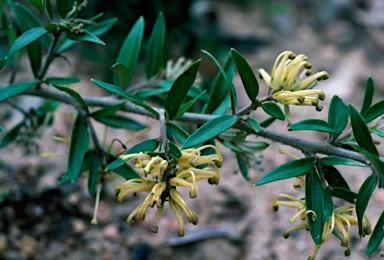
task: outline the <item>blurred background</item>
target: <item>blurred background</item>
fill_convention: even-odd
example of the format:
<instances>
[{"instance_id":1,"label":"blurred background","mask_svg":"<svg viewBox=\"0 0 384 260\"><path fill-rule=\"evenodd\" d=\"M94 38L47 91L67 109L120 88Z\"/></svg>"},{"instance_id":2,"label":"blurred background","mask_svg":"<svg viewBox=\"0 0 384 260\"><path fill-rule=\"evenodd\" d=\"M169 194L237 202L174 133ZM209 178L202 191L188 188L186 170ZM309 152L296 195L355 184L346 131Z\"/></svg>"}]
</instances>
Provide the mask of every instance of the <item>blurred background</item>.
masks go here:
<instances>
[{"instance_id":1,"label":"blurred background","mask_svg":"<svg viewBox=\"0 0 384 260\"><path fill-rule=\"evenodd\" d=\"M255 169L250 172L250 181L245 180L238 172L235 156L223 148L224 161L220 186L211 186L206 183L198 183L198 198L186 201L199 215L200 221L198 226L186 224L186 238L176 239L178 224L168 207L159 223L159 234L152 234L150 230L156 210L149 210L145 221L132 228L127 226L125 219L144 197L140 195L129 198L123 206L117 202L113 189L121 180L104 186L99 212L99 223L96 227L89 223L93 213L94 199L88 196L86 178L74 183L57 184L66 167L65 158L40 158L42 152L67 152L68 147L51 141L51 135L57 135L69 138L74 109L64 105L59 107L53 127L35 141L41 148L27 155L21 145L12 145L0 150L0 259L200 259L247 259L251 260L274 259L307 259L314 247L309 233L304 231L294 233L285 241L281 234L292 225L288 221L297 211L283 207L276 213L272 212L271 203L276 194L284 193L299 197L304 192L292 189L293 180L287 180L258 187L251 186L262 175L291 158L277 154L277 148L290 149L274 142L263 154L264 170ZM223 62L231 46L243 54L256 72L261 67L269 73L278 54L286 50L306 54L313 66L313 71L327 70L331 78L317 86L326 93L325 108L334 94L340 96L344 102L360 107L366 80L370 75L375 83L375 103L384 97L384 0L292 0L288 1L246 0L183 0L125 0L105 1L97 0L87 3L86 18L103 11L105 18L117 17L118 21L112 30L101 37L107 44L106 48L83 43L72 49L67 57L71 64L59 59L50 72L83 78L78 87L85 95L100 95L104 93L90 83L89 77L111 82L112 78L111 68L120 46L135 21L142 15L145 19L147 40L159 10L163 11L167 26L167 54L169 59L176 59L182 56L194 60L203 57L200 72L202 77L208 80L217 74L218 69L200 50L207 50ZM318 259L344 259L344 248L340 247L340 241L332 237L322 246ZM366 238L359 240L357 228L353 227L350 245L352 253L351 259L365 259ZM384 202L384 192L376 190L367 212L372 223L376 223ZM9 106L0 104L1 125L6 129L14 124L20 116ZM350 172L350 168L339 168L350 183L355 192L370 172ZM292 108L293 122L308 117L327 118L327 112L315 113L315 108ZM239 90L239 107L248 104L240 80L236 75L234 83ZM138 137L132 144L144 139L158 137L158 128L154 128ZM127 139L127 131L111 130L107 134L112 138ZM138 82L144 78L144 56L133 79ZM324 141L325 136L305 132L305 139ZM31 78L31 73L20 68L18 79ZM286 132L286 123L273 124L274 129ZM0 79L4 84L11 76L2 70ZM264 82L260 79L261 94L268 92ZM156 126L157 122L145 118L147 124ZM101 137L104 129L99 126L96 130ZM28 100L21 98L20 103L28 106ZM301 156L299 151L293 151L297 156ZM377 252L384 249L382 244ZM371 258L377 259L378 253Z\"/></svg>"}]
</instances>

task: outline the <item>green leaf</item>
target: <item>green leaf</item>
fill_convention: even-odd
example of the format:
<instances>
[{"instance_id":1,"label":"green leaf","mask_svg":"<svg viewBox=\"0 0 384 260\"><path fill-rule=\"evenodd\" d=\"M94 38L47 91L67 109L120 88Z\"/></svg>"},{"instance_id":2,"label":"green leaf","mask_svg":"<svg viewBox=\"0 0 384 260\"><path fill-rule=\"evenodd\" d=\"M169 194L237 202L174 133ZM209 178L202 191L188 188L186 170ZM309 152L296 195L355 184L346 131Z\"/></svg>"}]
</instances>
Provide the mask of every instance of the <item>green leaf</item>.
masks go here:
<instances>
[{"instance_id":1,"label":"green leaf","mask_svg":"<svg viewBox=\"0 0 384 260\"><path fill-rule=\"evenodd\" d=\"M100 36L104 34L116 23L117 19L116 18L113 18L100 22L96 25L93 25L86 27L88 31L96 36ZM61 40L60 46L57 51L58 52L55 53L60 54L66 51L72 47L77 43L77 41L71 40L64 36L62 42Z\"/></svg>"},{"instance_id":2,"label":"green leaf","mask_svg":"<svg viewBox=\"0 0 384 260\"><path fill-rule=\"evenodd\" d=\"M70 0L56 0L56 4L61 18L64 19L65 19L70 9Z\"/></svg>"},{"instance_id":3,"label":"green leaf","mask_svg":"<svg viewBox=\"0 0 384 260\"><path fill-rule=\"evenodd\" d=\"M324 215L324 223L325 223L329 220L333 213L334 207L334 205L331 196L328 192L325 191L323 194L324 194L324 207L323 211Z\"/></svg>"},{"instance_id":4,"label":"green leaf","mask_svg":"<svg viewBox=\"0 0 384 260\"><path fill-rule=\"evenodd\" d=\"M39 81L33 81L29 82L24 82L8 85L7 87L1 88L0 89L0 102L2 102L6 100L22 93L26 91L35 86L38 82Z\"/></svg>"},{"instance_id":5,"label":"green leaf","mask_svg":"<svg viewBox=\"0 0 384 260\"><path fill-rule=\"evenodd\" d=\"M66 31L66 36L70 39L76 41L84 41L101 45L105 45L105 44L102 40L92 33L85 29L84 28L82 33L72 33L68 31Z\"/></svg>"},{"instance_id":6,"label":"green leaf","mask_svg":"<svg viewBox=\"0 0 384 260\"><path fill-rule=\"evenodd\" d=\"M255 153L260 152L264 150L269 147L269 143L262 141L244 141L242 142L238 142L237 145L247 152L251 153Z\"/></svg>"},{"instance_id":7,"label":"green leaf","mask_svg":"<svg viewBox=\"0 0 384 260\"><path fill-rule=\"evenodd\" d=\"M270 126L270 125L277 119L273 117L270 117L264 120L265 121L260 122L260 127L266 128Z\"/></svg>"},{"instance_id":8,"label":"green leaf","mask_svg":"<svg viewBox=\"0 0 384 260\"><path fill-rule=\"evenodd\" d=\"M293 130L307 130L318 131L323 132L334 133L334 131L328 123L323 120L317 119L305 119L289 126L288 129L288 130L292 131Z\"/></svg>"},{"instance_id":9,"label":"green leaf","mask_svg":"<svg viewBox=\"0 0 384 260\"><path fill-rule=\"evenodd\" d=\"M174 120L178 120L184 113L188 111L197 100L204 94L205 94L205 90L204 92L202 92L197 96L193 99L189 101L182 105L177 113L174 118Z\"/></svg>"},{"instance_id":10,"label":"green leaf","mask_svg":"<svg viewBox=\"0 0 384 260\"><path fill-rule=\"evenodd\" d=\"M383 211L379 218L375 227L368 242L366 250L366 255L369 256L376 250L381 243L384 237L384 211Z\"/></svg>"},{"instance_id":11,"label":"green leaf","mask_svg":"<svg viewBox=\"0 0 384 260\"><path fill-rule=\"evenodd\" d=\"M204 50L202 50L202 52L209 56L214 62L220 70L220 71L222 75L223 76L228 88L231 100L231 105L232 113L235 114L236 114L237 97L236 93L235 88L230 78L222 67L218 61L213 55L208 52ZM214 94L213 92L211 95Z\"/></svg>"},{"instance_id":12,"label":"green leaf","mask_svg":"<svg viewBox=\"0 0 384 260\"><path fill-rule=\"evenodd\" d=\"M384 100L383 100L376 103L366 110L367 111L363 114L366 123L368 123L372 121L378 117L384 114Z\"/></svg>"},{"instance_id":13,"label":"green leaf","mask_svg":"<svg viewBox=\"0 0 384 260\"><path fill-rule=\"evenodd\" d=\"M69 88L62 86L56 85L52 85L56 88L64 92L65 92L74 98L80 105L83 110L88 114L89 114L89 110L88 107L85 102L82 98L80 94L73 90Z\"/></svg>"},{"instance_id":14,"label":"green leaf","mask_svg":"<svg viewBox=\"0 0 384 260\"><path fill-rule=\"evenodd\" d=\"M358 111L350 104L349 105L349 112L351 120L351 124L354 136L359 146L364 150L374 155L379 156L379 154L375 145L373 142L369 129L364 119Z\"/></svg>"},{"instance_id":15,"label":"green leaf","mask_svg":"<svg viewBox=\"0 0 384 260\"><path fill-rule=\"evenodd\" d=\"M237 50L233 49L231 49L232 56L240 77L244 86L246 92L250 100L253 101L255 100L259 91L259 86L256 78L251 67L245 59Z\"/></svg>"},{"instance_id":16,"label":"green leaf","mask_svg":"<svg viewBox=\"0 0 384 260\"><path fill-rule=\"evenodd\" d=\"M374 93L374 83L372 78L370 77L368 77L366 84L363 100L361 109L360 113L364 116L364 115L369 108L371 107Z\"/></svg>"},{"instance_id":17,"label":"green leaf","mask_svg":"<svg viewBox=\"0 0 384 260\"><path fill-rule=\"evenodd\" d=\"M306 174L305 183L306 183L305 187L305 191L306 209L314 211L316 214L309 212L307 215L309 228L312 238L316 245L321 245L322 241L322 237L324 224L324 196L321 183L316 171L312 169L313 170Z\"/></svg>"},{"instance_id":18,"label":"green leaf","mask_svg":"<svg viewBox=\"0 0 384 260\"><path fill-rule=\"evenodd\" d=\"M80 113L76 117L72 130L71 139L68 156L67 172L66 174L71 181L75 181L78 177L81 172L82 162L83 164L84 157L88 149L89 141L89 135L87 126Z\"/></svg>"},{"instance_id":19,"label":"green leaf","mask_svg":"<svg viewBox=\"0 0 384 260\"><path fill-rule=\"evenodd\" d=\"M345 128L348 122L348 108L338 96L333 96L332 100L331 101L328 113L328 122L329 126L333 129L335 134L339 136Z\"/></svg>"},{"instance_id":20,"label":"green leaf","mask_svg":"<svg viewBox=\"0 0 384 260\"><path fill-rule=\"evenodd\" d=\"M268 114L274 118L281 120L285 120L285 115L281 108L275 103L273 102L267 102L262 104L262 109Z\"/></svg>"},{"instance_id":21,"label":"green leaf","mask_svg":"<svg viewBox=\"0 0 384 260\"><path fill-rule=\"evenodd\" d=\"M366 167L368 166L360 162L350 159L342 157L332 156L328 156L326 157L320 158L321 163L326 166L342 165L347 166L355 166L362 167Z\"/></svg>"},{"instance_id":22,"label":"green leaf","mask_svg":"<svg viewBox=\"0 0 384 260\"><path fill-rule=\"evenodd\" d=\"M148 39L146 62L146 74L148 79L149 79L158 74L163 66L164 58L164 51L166 30L166 26L164 16L162 12L159 12L151 34L149 40Z\"/></svg>"},{"instance_id":23,"label":"green leaf","mask_svg":"<svg viewBox=\"0 0 384 260\"><path fill-rule=\"evenodd\" d=\"M44 35L49 32L43 27L36 27L38 28L33 28L25 32L17 38L18 39L14 42L9 51L6 58L7 59L12 55L15 53L28 45L38 39Z\"/></svg>"},{"instance_id":24,"label":"green leaf","mask_svg":"<svg viewBox=\"0 0 384 260\"><path fill-rule=\"evenodd\" d=\"M241 173L243 177L247 180L249 180L249 175L248 170L247 163L245 159L243 154L239 153L236 153L236 157L238 166Z\"/></svg>"},{"instance_id":25,"label":"green leaf","mask_svg":"<svg viewBox=\"0 0 384 260\"><path fill-rule=\"evenodd\" d=\"M116 18L111 18L99 22L95 25L91 25L86 27L88 31L97 36L99 36L103 35L112 28L115 23L116 23L118 19Z\"/></svg>"},{"instance_id":26,"label":"green leaf","mask_svg":"<svg viewBox=\"0 0 384 260\"><path fill-rule=\"evenodd\" d=\"M141 176L129 165L124 163L126 162L124 160L123 163L119 166L113 169L114 172L119 175L126 179L141 178ZM114 162L118 162L120 159L117 157L113 155L109 154L110 157L109 158L113 160L115 160L110 164L111 166Z\"/></svg>"},{"instance_id":27,"label":"green leaf","mask_svg":"<svg viewBox=\"0 0 384 260\"><path fill-rule=\"evenodd\" d=\"M357 197L357 193L354 192L348 189L343 188L339 187L332 187L332 189L330 192L333 197L336 197L344 200L350 203L355 204L355 201Z\"/></svg>"},{"instance_id":28,"label":"green leaf","mask_svg":"<svg viewBox=\"0 0 384 260\"><path fill-rule=\"evenodd\" d=\"M130 82L131 80L137 64L140 51L141 47L144 30L144 25L145 23L143 17L140 17L135 23L129 33L125 39L123 44L119 51L117 58L115 63L122 63L128 68L129 74L127 81Z\"/></svg>"},{"instance_id":29,"label":"green leaf","mask_svg":"<svg viewBox=\"0 0 384 260\"><path fill-rule=\"evenodd\" d=\"M116 105L108 107L95 111L90 114L91 117L97 120L102 118L107 117L115 113L121 109L125 106L126 102L123 102Z\"/></svg>"},{"instance_id":30,"label":"green leaf","mask_svg":"<svg viewBox=\"0 0 384 260\"><path fill-rule=\"evenodd\" d=\"M316 158L314 157L307 157L305 158L304 158L288 162L274 169L259 179L255 184L256 186L261 185L272 182L285 179L304 175L312 171L314 167Z\"/></svg>"},{"instance_id":31,"label":"green leaf","mask_svg":"<svg viewBox=\"0 0 384 260\"><path fill-rule=\"evenodd\" d=\"M183 149L189 148L198 145L215 137L221 133L227 130L233 126L238 122L238 117L231 115L224 115L215 118L207 122L198 129L192 134L185 141L181 147Z\"/></svg>"},{"instance_id":32,"label":"green leaf","mask_svg":"<svg viewBox=\"0 0 384 260\"><path fill-rule=\"evenodd\" d=\"M0 132L3 132L4 130L4 129L0 124Z\"/></svg>"},{"instance_id":33,"label":"green leaf","mask_svg":"<svg viewBox=\"0 0 384 260\"><path fill-rule=\"evenodd\" d=\"M42 1L40 0L27 0L28 2L40 11L42 10Z\"/></svg>"},{"instance_id":34,"label":"green leaf","mask_svg":"<svg viewBox=\"0 0 384 260\"><path fill-rule=\"evenodd\" d=\"M259 123L256 119L249 117L246 121L251 128L257 133L261 130L261 127Z\"/></svg>"},{"instance_id":35,"label":"green leaf","mask_svg":"<svg viewBox=\"0 0 384 260\"><path fill-rule=\"evenodd\" d=\"M130 118L121 115L115 114L100 118L95 118L98 122L102 123L110 127L121 129L126 129L128 130L139 131L144 129L148 127Z\"/></svg>"},{"instance_id":36,"label":"green leaf","mask_svg":"<svg viewBox=\"0 0 384 260\"><path fill-rule=\"evenodd\" d=\"M128 88L129 84L129 78L130 74L128 69L124 64L120 63L115 63L111 68L113 73L115 77L116 84L118 84L121 89L125 90Z\"/></svg>"},{"instance_id":37,"label":"green leaf","mask_svg":"<svg viewBox=\"0 0 384 260\"><path fill-rule=\"evenodd\" d=\"M195 62L182 73L176 80L172 86L167 96L165 103L165 109L168 113L169 119L173 119L179 111L180 107L186 96L188 92L192 86L196 78L201 59L200 59Z\"/></svg>"},{"instance_id":38,"label":"green leaf","mask_svg":"<svg viewBox=\"0 0 384 260\"><path fill-rule=\"evenodd\" d=\"M172 135L173 135L179 140L182 142L184 142L189 136L189 134L183 129L180 126L173 123L168 123L166 126L168 131L170 131Z\"/></svg>"},{"instance_id":39,"label":"green leaf","mask_svg":"<svg viewBox=\"0 0 384 260\"><path fill-rule=\"evenodd\" d=\"M5 147L6 146L16 139L18 136L22 126L24 125L24 121L23 121L19 123L18 124L8 131L7 131L3 137L0 141L0 149Z\"/></svg>"},{"instance_id":40,"label":"green leaf","mask_svg":"<svg viewBox=\"0 0 384 260\"><path fill-rule=\"evenodd\" d=\"M149 151L154 151L158 146L160 142L158 139L148 139L134 146L125 153L126 154L131 154L138 153L142 152L145 153ZM116 168L120 167L125 164L127 160L122 160L121 158L117 158L116 160L109 164L106 168L107 171L111 171L112 170L116 171Z\"/></svg>"},{"instance_id":41,"label":"green leaf","mask_svg":"<svg viewBox=\"0 0 384 260\"><path fill-rule=\"evenodd\" d=\"M174 142L168 142L168 147L167 147L169 151L169 154L175 158L180 158L182 156L182 152L180 150Z\"/></svg>"},{"instance_id":42,"label":"green leaf","mask_svg":"<svg viewBox=\"0 0 384 260\"><path fill-rule=\"evenodd\" d=\"M378 187L380 188L384 188L384 162L377 156L373 155L370 153L363 151L361 151L364 155L372 164L379 176L378 177Z\"/></svg>"},{"instance_id":43,"label":"green leaf","mask_svg":"<svg viewBox=\"0 0 384 260\"><path fill-rule=\"evenodd\" d=\"M330 187L334 188L336 187L343 188L349 190L350 190L348 183L346 181L341 174L335 167L331 166L327 166L322 164L321 166L324 176L325 179Z\"/></svg>"},{"instance_id":44,"label":"green leaf","mask_svg":"<svg viewBox=\"0 0 384 260\"><path fill-rule=\"evenodd\" d=\"M135 96L127 94L126 92L122 90L117 86L107 83L95 79L91 79L92 82L98 86L111 92L119 95L127 99L133 103L145 109L149 112L153 114L157 119L159 116L158 112L156 111L151 107L143 102L142 100Z\"/></svg>"},{"instance_id":45,"label":"green leaf","mask_svg":"<svg viewBox=\"0 0 384 260\"><path fill-rule=\"evenodd\" d=\"M99 180L99 170L101 163L100 158L95 150L88 150L84 157L84 158L81 171L82 173L88 171L88 191L90 195L90 196L94 196L97 184Z\"/></svg>"},{"instance_id":46,"label":"green leaf","mask_svg":"<svg viewBox=\"0 0 384 260\"><path fill-rule=\"evenodd\" d=\"M80 79L78 78L68 77L70 78L64 77L49 77L44 81L48 84L57 85L68 85L80 82Z\"/></svg>"},{"instance_id":47,"label":"green leaf","mask_svg":"<svg viewBox=\"0 0 384 260\"><path fill-rule=\"evenodd\" d=\"M227 84L222 73L220 72L219 72L215 79L207 104L204 109L204 113L208 114L212 114L223 102L228 93L228 89ZM235 69L232 57L231 52L229 52L223 66L223 70L227 73L228 80L232 81Z\"/></svg>"},{"instance_id":48,"label":"green leaf","mask_svg":"<svg viewBox=\"0 0 384 260\"><path fill-rule=\"evenodd\" d=\"M360 237L365 236L365 232L363 228L363 220L365 211L368 205L370 199L375 188L376 188L377 182L377 177L373 174L366 179L360 188L357 196L356 203L356 213L358 220L358 225L359 233Z\"/></svg>"}]
</instances>

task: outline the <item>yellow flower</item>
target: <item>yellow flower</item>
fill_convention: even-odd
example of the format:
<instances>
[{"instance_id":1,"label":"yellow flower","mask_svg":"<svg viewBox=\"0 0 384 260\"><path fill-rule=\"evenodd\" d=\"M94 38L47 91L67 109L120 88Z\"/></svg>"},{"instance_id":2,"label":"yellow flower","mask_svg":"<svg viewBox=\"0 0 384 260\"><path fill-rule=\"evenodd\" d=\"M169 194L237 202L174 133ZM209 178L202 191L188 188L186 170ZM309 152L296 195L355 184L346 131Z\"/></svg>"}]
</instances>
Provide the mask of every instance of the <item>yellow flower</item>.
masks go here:
<instances>
[{"instance_id":1,"label":"yellow flower","mask_svg":"<svg viewBox=\"0 0 384 260\"><path fill-rule=\"evenodd\" d=\"M310 76L310 71L311 65L308 61L307 57L303 54L297 55L290 51L285 51L278 56L274 64L272 71L270 76L263 68L258 71L260 75L268 85L270 94L272 94L272 99L284 105L297 105L314 106L320 111L322 107L318 106L318 100L324 100L325 96L321 90L312 90L316 85L318 81L326 79L329 77L327 72L322 71Z\"/></svg>"},{"instance_id":2,"label":"yellow flower","mask_svg":"<svg viewBox=\"0 0 384 260\"><path fill-rule=\"evenodd\" d=\"M354 205L348 204L334 209L332 214L328 221L324 225L322 237L322 244L326 241L331 234L338 238L341 242L341 246L347 248L345 252L346 256L350 254L349 244L352 225L357 225L357 217L352 215L356 210ZM312 217L316 217L313 211L307 211L305 201L289 195L283 194L279 194L274 200L272 206L275 212L278 210L279 206L283 206L297 209L298 211L289 221L292 225L299 216L303 223L294 226L286 230L283 234L283 238L288 238L291 232L299 230L309 230L308 219L307 217L309 212L313 213ZM364 234L371 234L371 225L366 216L365 215L363 220ZM312 257L307 258L314 260L321 246L319 245L315 247ZM297 178L298 182L302 185L302 178ZM281 200L282 197L285 200Z\"/></svg>"},{"instance_id":3,"label":"yellow flower","mask_svg":"<svg viewBox=\"0 0 384 260\"><path fill-rule=\"evenodd\" d=\"M223 159L219 150L214 145L207 145L196 149L190 149L182 150L182 156L174 162L172 159L168 161L158 155L154 156L144 153L131 154L120 156L121 159L126 160L134 157L134 164L135 170L144 178L134 178L116 186L115 191L120 202L123 203L127 195L133 194L139 192L146 192L148 194L143 203L136 207L127 218L128 224L133 226L135 217L142 221L145 219L145 213L148 207L157 207L156 217L152 229L153 232L157 232L158 228L157 224L164 209L164 202L168 202L176 217L180 225L179 236L184 236L185 231L184 222L181 213L181 209L184 211L189 222L195 225L198 223L198 217L196 213L190 209L175 187L190 187L189 198L197 198L197 187L196 182L200 180L206 179L212 184L218 184L220 179L220 174L218 168L222 166ZM215 152L207 155L202 154L202 151L209 149ZM200 167L204 165L204 168Z\"/></svg>"}]
</instances>

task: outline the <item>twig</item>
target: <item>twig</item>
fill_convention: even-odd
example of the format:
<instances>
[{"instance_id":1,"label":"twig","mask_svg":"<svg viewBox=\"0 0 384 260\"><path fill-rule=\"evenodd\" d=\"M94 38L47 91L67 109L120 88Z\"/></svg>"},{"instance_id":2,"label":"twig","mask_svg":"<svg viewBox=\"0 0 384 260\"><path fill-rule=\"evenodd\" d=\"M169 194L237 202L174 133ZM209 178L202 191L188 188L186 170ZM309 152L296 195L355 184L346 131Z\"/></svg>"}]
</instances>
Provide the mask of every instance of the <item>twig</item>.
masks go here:
<instances>
[{"instance_id":1,"label":"twig","mask_svg":"<svg viewBox=\"0 0 384 260\"><path fill-rule=\"evenodd\" d=\"M318 154L316 153L342 157L358 161L370 166L370 163L362 154L342 148L333 146L332 144L325 142L317 142L304 140L287 135L270 129L262 128L259 132L255 133L248 124L242 122L236 126L237 128L267 139L287 145L302 151L303 153ZM58 101L69 104L73 106L77 106L77 101L71 97L59 91L42 89L38 90L32 89L22 94L38 96ZM108 107L121 103L121 100L111 96L109 97L83 97L83 99L88 106ZM194 113L186 113L177 121L195 124L203 124L217 117L214 115L210 115ZM126 105L121 109L124 111L154 118L154 115L143 108L127 102ZM158 109L154 109L160 114L164 114L164 109Z\"/></svg>"}]
</instances>

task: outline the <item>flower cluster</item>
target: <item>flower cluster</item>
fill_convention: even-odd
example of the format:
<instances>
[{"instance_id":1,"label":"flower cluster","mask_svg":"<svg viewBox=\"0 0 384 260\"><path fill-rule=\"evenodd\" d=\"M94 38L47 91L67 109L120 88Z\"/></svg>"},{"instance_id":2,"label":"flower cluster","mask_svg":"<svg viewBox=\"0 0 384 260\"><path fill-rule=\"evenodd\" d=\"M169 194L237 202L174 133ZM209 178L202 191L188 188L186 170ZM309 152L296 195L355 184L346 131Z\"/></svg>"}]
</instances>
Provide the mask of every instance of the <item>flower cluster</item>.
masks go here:
<instances>
[{"instance_id":1,"label":"flower cluster","mask_svg":"<svg viewBox=\"0 0 384 260\"><path fill-rule=\"evenodd\" d=\"M274 100L284 105L296 105L315 106L318 111L322 109L318 104L319 100L324 100L325 96L324 92L320 90L314 89L318 81L327 79L329 77L326 71L322 71L310 76L311 72L308 70L312 67L304 53L296 56L292 51L285 51L279 55L275 61L272 71L270 76L263 68L258 71L260 75L268 85L269 89L269 92Z\"/></svg>"},{"instance_id":2,"label":"flower cluster","mask_svg":"<svg viewBox=\"0 0 384 260\"><path fill-rule=\"evenodd\" d=\"M358 221L356 216L351 214L357 210L353 204L349 204L332 209L333 211L329 219L324 224L322 239L322 243L324 243L332 233L337 238L341 241L341 246L346 247L345 255L350 255L349 243L350 239L352 225L357 225ZM284 194L280 194L274 198L273 205L272 206L274 211L278 210L279 206L283 206L297 209L298 211L289 221L292 225L299 216L303 223L294 226L286 230L283 234L283 238L288 238L291 232L299 230L309 230L308 219L309 213L312 213L312 217L315 217L315 212L306 209L306 204L305 200ZM371 234L371 225L366 216L365 215L363 220L364 234ZM304 175L297 178L297 181L294 186L297 189L305 185ZM316 246L311 257L307 258L314 260L321 246Z\"/></svg>"},{"instance_id":3,"label":"flower cluster","mask_svg":"<svg viewBox=\"0 0 384 260\"><path fill-rule=\"evenodd\" d=\"M148 207L157 207L156 218L152 228L152 232L157 232L158 228L157 224L164 208L164 203L168 201L178 220L180 227L178 235L183 237L185 232L184 223L181 213L181 209L186 213L188 221L196 225L198 222L198 217L196 213L190 209L177 190L177 186L190 188L189 196L192 198L197 198L197 181L206 179L212 184L219 184L220 176L218 168L222 165L223 159L219 150L214 145L207 145L196 149L186 149L181 151L181 156L175 160L171 159L167 160L158 155L153 156L147 153L141 153L124 155L119 158L126 160L134 158L134 166L136 170L143 178L135 178L118 185L115 189L118 199L122 204L125 200L125 196L139 192L146 192L148 194L144 202L134 209L127 219L128 225L133 225L135 216L142 221L145 219L145 213ZM207 155L203 152L208 150L216 152Z\"/></svg>"}]
</instances>

